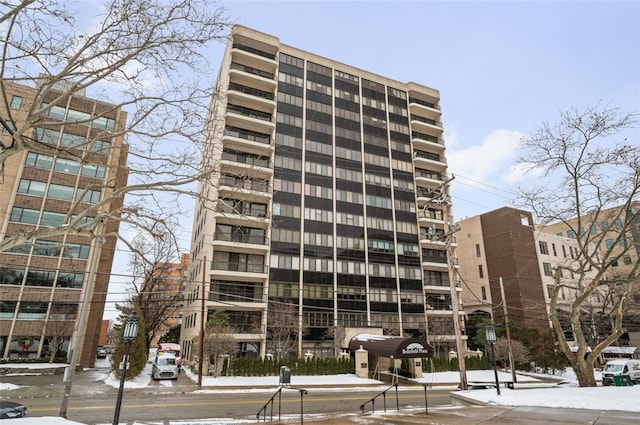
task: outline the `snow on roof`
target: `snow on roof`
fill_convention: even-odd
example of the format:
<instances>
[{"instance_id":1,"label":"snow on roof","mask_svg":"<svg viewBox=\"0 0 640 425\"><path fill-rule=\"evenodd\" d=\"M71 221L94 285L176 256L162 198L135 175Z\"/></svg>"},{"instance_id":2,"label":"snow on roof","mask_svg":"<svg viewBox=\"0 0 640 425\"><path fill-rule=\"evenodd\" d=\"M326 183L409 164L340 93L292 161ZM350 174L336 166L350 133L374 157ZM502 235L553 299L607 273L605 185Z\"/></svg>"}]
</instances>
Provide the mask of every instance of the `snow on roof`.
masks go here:
<instances>
[{"instance_id":1,"label":"snow on roof","mask_svg":"<svg viewBox=\"0 0 640 425\"><path fill-rule=\"evenodd\" d=\"M624 354L631 355L639 351L637 347L622 347L610 346L606 348L601 352L608 354Z\"/></svg>"}]
</instances>

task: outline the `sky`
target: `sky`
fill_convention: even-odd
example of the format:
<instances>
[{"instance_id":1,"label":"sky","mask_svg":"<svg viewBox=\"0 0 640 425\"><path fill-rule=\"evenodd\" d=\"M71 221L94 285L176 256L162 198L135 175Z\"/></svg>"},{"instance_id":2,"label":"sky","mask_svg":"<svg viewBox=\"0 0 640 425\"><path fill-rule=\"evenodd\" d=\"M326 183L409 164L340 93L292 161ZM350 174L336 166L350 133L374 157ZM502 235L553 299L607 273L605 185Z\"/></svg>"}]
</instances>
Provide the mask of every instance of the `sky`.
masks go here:
<instances>
[{"instance_id":1,"label":"sky","mask_svg":"<svg viewBox=\"0 0 640 425\"><path fill-rule=\"evenodd\" d=\"M518 382L514 390L503 388L499 397L495 389L466 391L458 393L477 402L501 406L531 406L536 407L611 410L630 412L640 412L640 385L629 387L599 387L583 388L577 387L575 375L571 369L556 373L556 377L563 379L567 386L558 386L554 384L545 384L538 379L541 375L518 374ZM213 377L207 376L202 378L203 390L196 390L200 393L213 394L224 392L234 392L239 394L261 392L272 394L279 387L278 377ZM352 374L312 376L291 376L291 385L296 387L315 386L321 385L324 391L344 391L344 387L335 387L339 385L366 386L371 389L370 385L380 384L380 392L389 387L377 380L359 378ZM424 373L423 378L413 379L417 384L432 384L444 389L455 390L459 380L459 372ZM149 363L145 369L137 378L125 382L125 389L144 388L150 385L151 367ZM493 370L467 371L468 382L495 382ZM198 420L193 423L255 423L255 419L252 415L247 421L228 418L216 418L209 421ZM104 380L105 384L115 388L119 388L119 379L111 372ZM42 418L30 417L19 419L21 425L41 425ZM0 390L10 398L12 390L18 390L20 386L0 383ZM503 382L511 379L511 374L499 371L498 379ZM187 375L197 383L198 377L191 372L185 369ZM173 380L162 380L157 383L173 386ZM60 425L72 425L76 422L66 422L56 419ZM179 425L186 425L189 420L180 420ZM601 380L601 373L596 371L596 379ZM237 387L232 390L227 387ZM244 386L248 388L237 389Z\"/></svg>"},{"instance_id":2,"label":"sky","mask_svg":"<svg viewBox=\"0 0 640 425\"><path fill-rule=\"evenodd\" d=\"M517 187L533 182L534 176L523 176L514 165L520 139L545 122L556 122L561 112L574 108L580 111L599 104L617 107L626 112L640 112L640 1L378 1L374 0L312 1L253 1L229 0L219 2L233 22L277 37L283 43L402 82L416 82L439 90L449 173L455 176L451 188L454 219L458 220L485 213L504 206L516 206ZM121 253L116 258L105 318L116 317L113 301L120 298L128 279L118 274L126 274L128 257ZM225 45L219 44L210 47L209 59L215 67L221 62ZM191 223L186 219L183 245L188 251ZM640 141L640 131L635 129L630 140Z\"/></svg>"}]
</instances>

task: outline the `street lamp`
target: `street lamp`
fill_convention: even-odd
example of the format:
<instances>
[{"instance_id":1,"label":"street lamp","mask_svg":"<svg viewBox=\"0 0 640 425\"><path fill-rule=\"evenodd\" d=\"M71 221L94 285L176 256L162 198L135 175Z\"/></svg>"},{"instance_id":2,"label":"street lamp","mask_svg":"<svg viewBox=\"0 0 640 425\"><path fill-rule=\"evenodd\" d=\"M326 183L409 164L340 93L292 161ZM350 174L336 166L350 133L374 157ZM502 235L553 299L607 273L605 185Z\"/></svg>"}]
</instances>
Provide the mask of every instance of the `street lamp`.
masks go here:
<instances>
[{"instance_id":1,"label":"street lamp","mask_svg":"<svg viewBox=\"0 0 640 425\"><path fill-rule=\"evenodd\" d=\"M125 344L125 352L122 359L121 376L119 388L113 422L113 425L118 425L125 379L129 357L129 352L131 344L136 338L138 331L138 318L135 311L128 317L123 334L123 340Z\"/></svg>"},{"instance_id":2,"label":"street lamp","mask_svg":"<svg viewBox=\"0 0 640 425\"><path fill-rule=\"evenodd\" d=\"M488 323L485 327L485 332L486 342L491 345L492 356L493 362L493 366L496 385L497 393L498 397L501 395L500 391L500 387L497 370L496 360L495 356L494 345L496 341L496 335L494 326Z\"/></svg>"}]
</instances>

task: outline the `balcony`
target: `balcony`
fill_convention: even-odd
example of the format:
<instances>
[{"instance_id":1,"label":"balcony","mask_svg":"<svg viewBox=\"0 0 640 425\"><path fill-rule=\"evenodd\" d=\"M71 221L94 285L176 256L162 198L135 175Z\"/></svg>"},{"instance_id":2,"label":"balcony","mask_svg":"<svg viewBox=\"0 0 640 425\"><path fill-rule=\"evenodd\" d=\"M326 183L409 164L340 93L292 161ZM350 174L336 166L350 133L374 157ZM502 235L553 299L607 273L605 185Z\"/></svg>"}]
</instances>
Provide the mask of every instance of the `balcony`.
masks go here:
<instances>
[{"instance_id":1,"label":"balcony","mask_svg":"<svg viewBox=\"0 0 640 425\"><path fill-rule=\"evenodd\" d=\"M437 154L429 152L418 150L414 150L414 160L416 167L433 168L438 172L441 172L445 170L447 165L444 161L444 158Z\"/></svg>"},{"instance_id":2,"label":"balcony","mask_svg":"<svg viewBox=\"0 0 640 425\"><path fill-rule=\"evenodd\" d=\"M226 125L232 127L244 128L255 133L272 134L275 127L275 121L271 112L266 112L251 108L235 104L228 104L226 114Z\"/></svg>"},{"instance_id":3,"label":"balcony","mask_svg":"<svg viewBox=\"0 0 640 425\"><path fill-rule=\"evenodd\" d=\"M268 252L269 248L269 244L268 239L265 235L247 234L240 232L227 233L218 231L214 233L214 239L212 245L215 247L223 247L225 251L235 251L240 250L244 253L251 254L264 254Z\"/></svg>"},{"instance_id":4,"label":"balcony","mask_svg":"<svg viewBox=\"0 0 640 425\"><path fill-rule=\"evenodd\" d=\"M253 299L231 294L210 292L208 299L208 306L215 308L223 305L224 309L228 309L230 304L244 311L251 310L259 310L261 311L267 308L267 302L259 299Z\"/></svg>"},{"instance_id":5,"label":"balcony","mask_svg":"<svg viewBox=\"0 0 640 425\"><path fill-rule=\"evenodd\" d=\"M232 81L239 84L252 87L261 90L269 92L274 91L277 85L274 73L269 72L249 66L237 63L232 63L230 67L230 76Z\"/></svg>"},{"instance_id":6,"label":"balcony","mask_svg":"<svg viewBox=\"0 0 640 425\"><path fill-rule=\"evenodd\" d=\"M275 72L278 66L276 54L237 42L233 44L231 52L232 56L232 61L236 63L241 63L253 68L262 69L268 72L276 73ZM276 50L274 46L273 48L274 52Z\"/></svg>"},{"instance_id":7,"label":"balcony","mask_svg":"<svg viewBox=\"0 0 640 425\"><path fill-rule=\"evenodd\" d=\"M233 82L230 82L227 94L228 101L231 103L238 104L246 106L251 104L258 105L265 109L269 108L271 111L275 110L276 105L275 96L272 91L266 91Z\"/></svg>"},{"instance_id":8,"label":"balcony","mask_svg":"<svg viewBox=\"0 0 640 425\"><path fill-rule=\"evenodd\" d=\"M415 149L423 149L430 150L441 153L444 152L445 147L442 139L433 135L428 134L417 131L412 131L411 133L412 143Z\"/></svg>"},{"instance_id":9,"label":"balcony","mask_svg":"<svg viewBox=\"0 0 640 425\"><path fill-rule=\"evenodd\" d=\"M269 157L253 154L246 152L241 152L230 150L224 150L221 156L221 161L223 175L234 175L236 179L247 180L268 180L273 173L272 164ZM227 181L225 184L232 186L242 186L247 188L245 183L241 183ZM258 188L254 190L262 190ZM263 189L268 191L268 188Z\"/></svg>"},{"instance_id":10,"label":"balcony","mask_svg":"<svg viewBox=\"0 0 640 425\"><path fill-rule=\"evenodd\" d=\"M234 280L248 282L262 282L268 280L268 265L251 263L238 262L218 261L215 260L211 262L210 277L213 279L217 279Z\"/></svg>"},{"instance_id":11,"label":"balcony","mask_svg":"<svg viewBox=\"0 0 640 425\"><path fill-rule=\"evenodd\" d=\"M412 116L415 115L419 115L427 117L434 120L439 120L441 116L440 106L436 103L424 101L416 98L410 97L409 102L409 110Z\"/></svg>"}]
</instances>

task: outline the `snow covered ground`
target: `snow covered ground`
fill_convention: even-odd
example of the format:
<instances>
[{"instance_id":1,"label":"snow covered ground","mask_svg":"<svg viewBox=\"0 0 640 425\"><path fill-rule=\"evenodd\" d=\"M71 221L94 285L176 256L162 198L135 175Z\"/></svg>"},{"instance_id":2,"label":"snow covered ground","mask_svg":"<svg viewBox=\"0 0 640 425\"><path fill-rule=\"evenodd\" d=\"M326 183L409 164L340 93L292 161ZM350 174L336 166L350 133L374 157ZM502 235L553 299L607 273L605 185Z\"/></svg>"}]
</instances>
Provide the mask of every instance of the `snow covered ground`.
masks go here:
<instances>
[{"instance_id":1,"label":"snow covered ground","mask_svg":"<svg viewBox=\"0 0 640 425\"><path fill-rule=\"evenodd\" d=\"M500 397L495 389L483 390L457 391L459 395L484 403L505 406L523 406L590 409L599 410L617 410L631 412L640 412L640 385L629 387L609 387L579 388L574 374L569 370L556 376L566 381L565 385L546 384L541 382L536 375L528 375L518 374L518 382L513 390L502 387ZM270 392L280 384L278 376L264 377L212 377L206 376L202 378L203 392L235 391L240 392ZM379 384L384 389L386 385L376 380L359 378L352 374L324 376L291 376L291 384L298 387L311 386L322 386L324 390L345 390L339 385L368 386ZM416 383L425 384L435 387L455 390L459 382L459 372L441 372L437 373L425 373L422 379L414 379ZM492 370L468 371L467 376L468 382L494 382L494 374ZM150 384L150 364L139 377L125 383L125 388L141 388ZM120 382L112 373L104 382L117 388ZM6 398L6 391L18 388L10 384L0 383L0 390ZM499 372L499 382L511 381L511 373ZM20 419L20 425L39 425L43 422L31 422ZM197 383L197 376L186 370L187 375ZM173 381L158 381L167 385L173 385ZM74 425L72 421L66 421L64 425ZM602 377L596 373L597 381ZM58 425L52 422L46 424ZM43 418L32 418L36 420Z\"/></svg>"}]
</instances>

